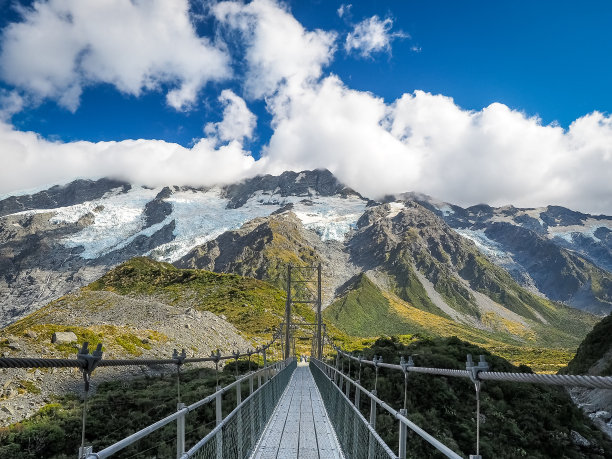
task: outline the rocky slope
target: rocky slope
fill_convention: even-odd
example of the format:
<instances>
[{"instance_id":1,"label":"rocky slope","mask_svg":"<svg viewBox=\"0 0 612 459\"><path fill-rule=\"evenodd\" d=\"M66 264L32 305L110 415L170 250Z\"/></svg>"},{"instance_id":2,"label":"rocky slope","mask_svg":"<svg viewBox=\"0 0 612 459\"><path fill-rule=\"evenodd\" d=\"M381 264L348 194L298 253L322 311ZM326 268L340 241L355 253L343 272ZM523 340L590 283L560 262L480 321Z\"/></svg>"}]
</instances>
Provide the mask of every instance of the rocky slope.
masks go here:
<instances>
[{"instance_id":1,"label":"rocky slope","mask_svg":"<svg viewBox=\"0 0 612 459\"><path fill-rule=\"evenodd\" d=\"M196 248L175 263L179 267L200 268L251 276L271 282L281 288L285 287L286 265L303 266L321 263L324 271L335 274L324 278L324 303L326 319L350 335L365 337L386 334L419 334L439 336L458 336L493 347L505 343L517 346L536 346L570 348L577 346L595 322L594 317L538 296L521 287L506 271L495 265L479 252L474 243L458 234L430 210L413 201L377 205L372 202L342 241L323 241L290 210L282 210L270 216L254 219L237 230L229 231ZM295 292L298 297L308 296L309 292Z\"/></svg>"},{"instance_id":2,"label":"rocky slope","mask_svg":"<svg viewBox=\"0 0 612 459\"><path fill-rule=\"evenodd\" d=\"M218 272L227 272L253 277L267 281L280 288L286 289L288 263L298 267L322 264L322 271L333 275L325 275L322 281L323 299L323 307L332 302L338 289L352 277L359 273L358 267L352 263L344 244L336 240L323 241L315 231L308 230L294 212L285 209L268 217L260 217L244 224L239 230L229 231L201 246L197 247L175 263L177 267L206 269ZM296 284L294 296L305 299L311 299L315 293L315 284ZM294 271L294 280L305 280L312 277L311 273Z\"/></svg>"},{"instance_id":3,"label":"rocky slope","mask_svg":"<svg viewBox=\"0 0 612 459\"><path fill-rule=\"evenodd\" d=\"M129 359L136 358L171 358L173 349L186 349L188 356L206 356L218 349L227 354L237 349L245 350L270 339L272 330L283 320L284 304L283 292L263 282L237 276L190 270L179 270L170 265L143 258L136 258L117 267L92 284L73 293L66 295L0 331L0 348L3 356L16 357L20 356L62 358L74 356L85 340L93 347L102 342L105 358ZM0 423L14 422L28 416L50 400L52 394L67 392L80 392L83 380L79 372L68 369L44 370L2 369L3 386L0 390ZM145 373L168 371L168 367L127 367L105 368L95 371L94 383ZM74 340L63 343L50 341L55 332L74 332ZM312 313L304 309L298 309L294 318L296 322L313 320Z\"/></svg>"},{"instance_id":4,"label":"rocky slope","mask_svg":"<svg viewBox=\"0 0 612 459\"><path fill-rule=\"evenodd\" d=\"M0 325L9 323L61 296L91 282L114 266L135 256L150 255L162 261L175 261L197 246L214 238L225 231L239 228L246 222L259 216L265 216L290 205L304 224L317 232L323 240L341 240L366 207L367 201L340 183L327 171L307 171L302 173L287 172L278 176L263 176L225 187L202 189L171 187L151 189L106 179L95 181L80 180L33 194L6 197L0 201Z\"/></svg>"}]
</instances>

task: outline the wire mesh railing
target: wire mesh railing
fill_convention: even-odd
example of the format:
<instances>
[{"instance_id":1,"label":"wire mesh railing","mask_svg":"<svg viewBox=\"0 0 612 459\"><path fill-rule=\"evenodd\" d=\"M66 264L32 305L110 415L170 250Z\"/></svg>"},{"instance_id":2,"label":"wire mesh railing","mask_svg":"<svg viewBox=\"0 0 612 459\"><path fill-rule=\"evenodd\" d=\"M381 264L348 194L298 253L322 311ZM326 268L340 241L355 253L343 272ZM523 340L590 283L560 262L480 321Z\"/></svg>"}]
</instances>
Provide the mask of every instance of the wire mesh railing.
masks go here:
<instances>
[{"instance_id":1,"label":"wire mesh railing","mask_svg":"<svg viewBox=\"0 0 612 459\"><path fill-rule=\"evenodd\" d=\"M239 402L238 406L207 435L189 450L182 455L180 459L192 458L197 459L243 458L250 457L262 433L290 379L297 365L295 359L291 359L290 363L283 369L267 384L247 397L244 401Z\"/></svg>"},{"instance_id":2,"label":"wire mesh railing","mask_svg":"<svg viewBox=\"0 0 612 459\"><path fill-rule=\"evenodd\" d=\"M397 457L375 430L375 420L368 422L359 410L359 394L354 405L342 391L332 380L329 376L330 367L324 363L315 359L311 359L310 364L311 371L322 398L329 417L345 457L352 459L385 459Z\"/></svg>"},{"instance_id":3,"label":"wire mesh railing","mask_svg":"<svg viewBox=\"0 0 612 459\"><path fill-rule=\"evenodd\" d=\"M177 458L212 458L219 459L229 457L241 458L250 455L275 406L284 390L297 363L292 358L272 365L251 373L224 387L219 389L214 393L188 406L179 403L176 412L98 452L94 452L90 449L82 456L87 459L104 459L116 453L176 421L177 440L176 438ZM186 452L185 431L186 418L189 413L214 402L215 407L216 427ZM223 419L222 413L222 395L235 388L236 392L237 407ZM249 396L242 401L242 386L247 381L249 386ZM258 384L255 390L255 380Z\"/></svg>"},{"instance_id":4,"label":"wire mesh railing","mask_svg":"<svg viewBox=\"0 0 612 459\"><path fill-rule=\"evenodd\" d=\"M376 389L369 391L340 371L324 362L312 358L311 365L316 381L344 452L347 458L369 459L406 457L406 443L408 428L431 445L440 453L448 458L457 459L462 457L408 419L405 410L398 411L382 400L377 397ZM398 421L399 436L398 455L383 441L376 431L377 409L379 408L385 411ZM370 418L367 422L360 411L362 394L370 400ZM354 392L354 405L350 400L349 395ZM353 424L353 433L349 432L351 420ZM330 400L329 408L326 402L326 398Z\"/></svg>"},{"instance_id":5,"label":"wire mesh railing","mask_svg":"<svg viewBox=\"0 0 612 459\"><path fill-rule=\"evenodd\" d=\"M489 371L489 365L481 354L479 362L473 362L471 354L467 355L466 370L431 367L419 367L415 365L411 356L406 360L402 355L399 364L385 363L380 355L369 360L351 354L334 345L332 340L326 335L327 340L336 352L336 361L335 368L329 367L330 375L335 379L347 379L348 386L350 379L344 375L344 357L349 361L349 374L351 361L359 366L358 372L361 376L361 366L365 365L373 367L375 373L373 394L376 393L379 369L384 368L404 372L404 409L398 412L389 407L385 409L394 417L400 420L400 428L403 423L415 432L423 439L434 446L437 441L405 418L408 377L410 373L425 374L468 379L472 382L475 389L476 408L475 412L476 428L476 454L469 458L480 459L481 387L484 381L499 381L573 387L578 387L608 389L612 389L612 377L581 375L554 375L527 373L497 372ZM399 458L406 458L405 432L399 431ZM450 458L455 453L450 450L448 455L436 447L441 452ZM386 405L383 401L381 406Z\"/></svg>"}]
</instances>

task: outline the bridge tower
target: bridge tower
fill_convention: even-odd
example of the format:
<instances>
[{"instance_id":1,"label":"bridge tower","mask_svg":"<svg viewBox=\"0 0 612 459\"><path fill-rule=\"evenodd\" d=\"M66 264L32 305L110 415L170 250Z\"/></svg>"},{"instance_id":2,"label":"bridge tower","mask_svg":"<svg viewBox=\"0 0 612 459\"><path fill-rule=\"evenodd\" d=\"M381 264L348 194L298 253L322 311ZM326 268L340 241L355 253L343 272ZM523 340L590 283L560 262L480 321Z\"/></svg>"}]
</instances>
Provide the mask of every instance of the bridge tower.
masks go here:
<instances>
[{"instance_id":1,"label":"bridge tower","mask_svg":"<svg viewBox=\"0 0 612 459\"><path fill-rule=\"evenodd\" d=\"M290 263L287 268L287 285L286 290L287 294L286 301L284 328L284 357L289 359L291 352L291 344L292 340L291 331L293 327L291 320L293 304L313 304L316 309L316 318L315 323L302 325L312 325L315 329L313 341L314 356L321 360L323 354L322 323L322 295L321 280L322 270L320 262L317 266L292 266ZM313 294L314 286L316 286L315 298ZM304 285L306 288L299 287Z\"/></svg>"}]
</instances>

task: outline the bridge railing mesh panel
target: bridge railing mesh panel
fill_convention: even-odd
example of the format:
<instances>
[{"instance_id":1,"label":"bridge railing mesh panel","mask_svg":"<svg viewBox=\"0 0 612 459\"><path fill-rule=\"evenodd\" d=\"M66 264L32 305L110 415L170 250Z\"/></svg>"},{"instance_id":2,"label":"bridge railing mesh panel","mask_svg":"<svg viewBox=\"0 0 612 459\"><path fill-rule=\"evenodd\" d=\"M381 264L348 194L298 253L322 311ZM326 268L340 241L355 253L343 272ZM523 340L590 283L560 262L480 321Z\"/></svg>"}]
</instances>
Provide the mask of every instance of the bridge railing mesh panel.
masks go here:
<instances>
[{"instance_id":1,"label":"bridge railing mesh panel","mask_svg":"<svg viewBox=\"0 0 612 459\"><path fill-rule=\"evenodd\" d=\"M188 457L202 459L247 458L251 456L258 441L280 398L288 384L297 364L293 361L266 384L252 394L223 420L223 422L201 441L194 450L190 451Z\"/></svg>"},{"instance_id":2,"label":"bridge railing mesh panel","mask_svg":"<svg viewBox=\"0 0 612 459\"><path fill-rule=\"evenodd\" d=\"M329 417L345 457L349 459L385 459L397 457L371 427L367 421L354 405L342 392L324 373L312 360L310 368L322 398Z\"/></svg>"}]
</instances>

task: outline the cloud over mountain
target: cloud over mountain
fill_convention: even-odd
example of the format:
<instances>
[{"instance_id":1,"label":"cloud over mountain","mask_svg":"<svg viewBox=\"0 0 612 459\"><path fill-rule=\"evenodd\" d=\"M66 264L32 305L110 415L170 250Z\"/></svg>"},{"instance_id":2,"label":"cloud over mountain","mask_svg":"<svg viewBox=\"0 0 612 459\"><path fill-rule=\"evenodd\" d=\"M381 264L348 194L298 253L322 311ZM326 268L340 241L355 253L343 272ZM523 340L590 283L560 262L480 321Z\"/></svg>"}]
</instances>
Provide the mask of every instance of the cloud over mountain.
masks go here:
<instances>
[{"instance_id":1,"label":"cloud over mountain","mask_svg":"<svg viewBox=\"0 0 612 459\"><path fill-rule=\"evenodd\" d=\"M497 103L476 111L462 109L449 97L415 90L389 102L372 93L353 89L336 75L325 73L335 56L338 34L332 31L307 30L284 5L270 0L256 0L247 4L227 0L210 7L217 29L216 42L232 39L235 46L217 47L194 31L185 2L169 7L166 2L120 2L125 13L118 23L108 25L106 3L93 11L75 0L38 1L24 13L24 21L4 29L1 58L3 77L19 90L75 108L83 86L102 82L111 83L124 92L137 95L148 89L169 86L168 103L178 109L196 101L198 90L209 80L222 80L230 75L230 65L243 70L234 77L237 87L219 89L224 120L206 124L206 136L189 148L158 140L135 140L119 142L50 142L33 133L21 132L6 122L0 125L0 149L4 166L0 169L0 192L82 177L114 176L146 184L175 184L206 185L229 182L260 173L328 167L341 180L366 196L377 197L390 193L415 190L465 206L482 202L523 206L559 204L586 211L612 214L612 116L595 111L574 121L567 130ZM257 121L248 104L263 103L270 116L272 134L262 150L262 159L255 160L241 142L252 137ZM391 41L384 42L350 49L385 49ZM93 14L101 24L85 31ZM18 111L20 100L3 95ZM28 59L35 51L50 58ZM168 45L164 36L183 46ZM151 31L143 32L143 20ZM138 44L147 41L141 52Z\"/></svg>"}]
</instances>

